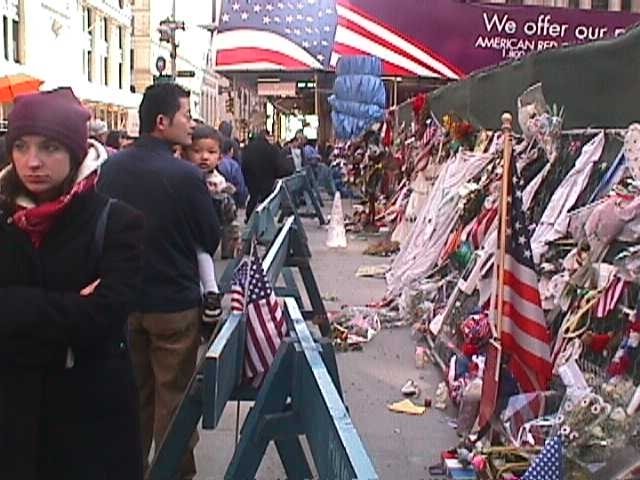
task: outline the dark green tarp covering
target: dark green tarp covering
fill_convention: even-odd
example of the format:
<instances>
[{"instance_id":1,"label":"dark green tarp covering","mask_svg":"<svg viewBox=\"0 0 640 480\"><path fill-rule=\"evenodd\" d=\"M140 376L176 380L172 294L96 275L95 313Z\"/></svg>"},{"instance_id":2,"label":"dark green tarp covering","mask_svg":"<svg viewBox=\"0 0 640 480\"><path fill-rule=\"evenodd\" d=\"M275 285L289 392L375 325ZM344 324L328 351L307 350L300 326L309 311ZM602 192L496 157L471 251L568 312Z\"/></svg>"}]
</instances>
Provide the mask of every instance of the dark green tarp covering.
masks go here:
<instances>
[{"instance_id":1,"label":"dark green tarp covering","mask_svg":"<svg viewBox=\"0 0 640 480\"><path fill-rule=\"evenodd\" d=\"M615 39L542 51L493 69L479 72L466 79L442 87L430 94L431 108L438 118L450 112L455 112L476 125L490 129L499 129L501 113L509 111L517 118L516 99L531 85L542 82L545 97L549 105L565 106L563 129L592 127L625 128L631 123L640 120L640 27L636 27Z\"/></svg>"}]
</instances>

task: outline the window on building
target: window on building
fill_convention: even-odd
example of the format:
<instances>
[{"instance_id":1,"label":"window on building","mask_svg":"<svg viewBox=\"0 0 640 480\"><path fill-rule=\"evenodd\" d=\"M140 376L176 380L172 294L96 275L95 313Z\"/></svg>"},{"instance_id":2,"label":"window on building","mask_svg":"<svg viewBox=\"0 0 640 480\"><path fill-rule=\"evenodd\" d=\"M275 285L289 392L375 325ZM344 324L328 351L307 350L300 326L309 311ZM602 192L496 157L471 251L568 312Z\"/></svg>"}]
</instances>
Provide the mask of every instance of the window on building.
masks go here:
<instances>
[{"instance_id":1,"label":"window on building","mask_svg":"<svg viewBox=\"0 0 640 480\"><path fill-rule=\"evenodd\" d=\"M20 22L14 19L12 22L13 26L12 31L12 38L13 58L14 62L22 63L20 52L21 48L20 41Z\"/></svg>"},{"instance_id":2,"label":"window on building","mask_svg":"<svg viewBox=\"0 0 640 480\"><path fill-rule=\"evenodd\" d=\"M569 0L568 5L568 7L573 8L579 8L580 6L580 0Z\"/></svg>"},{"instance_id":3,"label":"window on building","mask_svg":"<svg viewBox=\"0 0 640 480\"><path fill-rule=\"evenodd\" d=\"M135 85L133 81L134 77L135 63L135 52L133 48L130 49L129 66L129 71L130 75L129 78L131 79L130 84L130 90L132 93L136 93L136 90Z\"/></svg>"},{"instance_id":4,"label":"window on building","mask_svg":"<svg viewBox=\"0 0 640 480\"><path fill-rule=\"evenodd\" d=\"M4 58L9 61L9 54L10 50L9 47L10 43L9 38L9 32L8 30L9 20L7 16L3 16L3 28L4 36L3 40L4 52Z\"/></svg>"},{"instance_id":5,"label":"window on building","mask_svg":"<svg viewBox=\"0 0 640 480\"><path fill-rule=\"evenodd\" d=\"M124 52L124 30L122 26L118 26L118 48L120 53L120 57L118 60L118 88L121 89L123 88L123 84Z\"/></svg>"},{"instance_id":6,"label":"window on building","mask_svg":"<svg viewBox=\"0 0 640 480\"><path fill-rule=\"evenodd\" d=\"M621 10L624 11L631 11L631 0L622 0L621 5Z\"/></svg>"},{"instance_id":7,"label":"window on building","mask_svg":"<svg viewBox=\"0 0 640 480\"><path fill-rule=\"evenodd\" d=\"M592 9L597 9L608 10L609 8L609 0L592 0Z\"/></svg>"},{"instance_id":8,"label":"window on building","mask_svg":"<svg viewBox=\"0 0 640 480\"><path fill-rule=\"evenodd\" d=\"M20 12L18 0L5 1L5 13L0 18L2 23L3 35L1 39L2 43L2 52L5 60L18 63L22 63L21 53L22 47L22 34L21 30L22 24L20 17Z\"/></svg>"},{"instance_id":9,"label":"window on building","mask_svg":"<svg viewBox=\"0 0 640 480\"><path fill-rule=\"evenodd\" d=\"M85 35L85 43L82 56L83 66L83 72L86 79L91 82L93 78L92 51L94 30L93 29L94 16L92 10L86 6L83 7L82 18L83 23L82 28Z\"/></svg>"},{"instance_id":10,"label":"window on building","mask_svg":"<svg viewBox=\"0 0 640 480\"><path fill-rule=\"evenodd\" d=\"M106 50L103 54L101 51L100 66L100 77L101 83L105 86L109 84L109 57L108 53L109 47L109 39L110 33L109 22L107 17L103 17L100 22L100 30L101 28L100 37Z\"/></svg>"},{"instance_id":11,"label":"window on building","mask_svg":"<svg viewBox=\"0 0 640 480\"><path fill-rule=\"evenodd\" d=\"M85 8L86 24L86 31L92 32L93 26L94 17L92 9L89 8Z\"/></svg>"},{"instance_id":12,"label":"window on building","mask_svg":"<svg viewBox=\"0 0 640 480\"><path fill-rule=\"evenodd\" d=\"M87 80L90 82L94 81L93 80L93 53L90 49L87 52Z\"/></svg>"}]
</instances>

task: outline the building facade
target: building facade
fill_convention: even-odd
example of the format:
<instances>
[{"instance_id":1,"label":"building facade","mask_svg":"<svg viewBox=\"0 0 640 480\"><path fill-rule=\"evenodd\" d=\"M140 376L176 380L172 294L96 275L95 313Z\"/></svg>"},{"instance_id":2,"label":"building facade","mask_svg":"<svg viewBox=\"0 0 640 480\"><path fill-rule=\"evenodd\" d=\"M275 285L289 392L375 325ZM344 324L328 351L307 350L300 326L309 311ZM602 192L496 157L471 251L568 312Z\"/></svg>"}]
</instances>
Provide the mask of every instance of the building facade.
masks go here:
<instances>
[{"instance_id":1,"label":"building facade","mask_svg":"<svg viewBox=\"0 0 640 480\"><path fill-rule=\"evenodd\" d=\"M640 12L640 0L485 0L485 3L500 3L514 5L530 5L556 7L591 9L600 9L614 11L621 11Z\"/></svg>"},{"instance_id":2,"label":"building facade","mask_svg":"<svg viewBox=\"0 0 640 480\"><path fill-rule=\"evenodd\" d=\"M222 119L224 105L221 106L221 92L228 84L227 80L214 73L210 59L211 35L210 30L213 19L213 0L198 0L198 9L193 8L193 2L166 0L135 0L133 7L134 26L133 35L133 84L136 92L143 92L146 87L154 82L154 78L160 73L157 68L157 62L160 57L165 66L164 75L171 74L171 48L169 43L161 41L159 32L160 22L166 19L174 19L178 22L184 22L184 28L176 31L177 48L176 67L178 74L177 82L191 92L191 108L193 117L215 126Z\"/></svg>"},{"instance_id":3,"label":"building facade","mask_svg":"<svg viewBox=\"0 0 640 480\"><path fill-rule=\"evenodd\" d=\"M105 120L110 128L122 129L126 127L129 111L139 104L140 96L131 92L131 62L132 14L130 0L0 0L0 75L7 74L24 73L43 80L43 89L69 85L96 117ZM3 105L0 109L0 121L4 120L11 105Z\"/></svg>"}]
</instances>

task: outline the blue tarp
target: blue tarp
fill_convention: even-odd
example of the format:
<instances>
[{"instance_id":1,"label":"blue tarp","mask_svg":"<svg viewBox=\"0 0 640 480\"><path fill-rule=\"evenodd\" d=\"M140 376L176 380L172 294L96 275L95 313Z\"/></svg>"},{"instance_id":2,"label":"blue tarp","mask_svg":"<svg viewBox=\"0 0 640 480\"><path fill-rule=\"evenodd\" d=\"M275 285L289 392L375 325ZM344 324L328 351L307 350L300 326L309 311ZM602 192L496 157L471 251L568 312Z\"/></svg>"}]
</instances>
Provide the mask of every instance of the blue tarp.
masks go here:
<instances>
[{"instance_id":1,"label":"blue tarp","mask_svg":"<svg viewBox=\"0 0 640 480\"><path fill-rule=\"evenodd\" d=\"M374 123L384 120L384 111L386 103L386 92L380 76L382 72L382 62L378 58L367 56L356 56L352 57L341 57L336 68L337 76L334 86L333 94L328 98L332 108L332 120L337 138L347 140L360 136Z\"/></svg>"},{"instance_id":2,"label":"blue tarp","mask_svg":"<svg viewBox=\"0 0 640 480\"><path fill-rule=\"evenodd\" d=\"M343 56L338 62L336 66L336 75L340 76L355 75L368 75L378 77L382 76L383 70L382 63L378 58L369 56Z\"/></svg>"}]
</instances>

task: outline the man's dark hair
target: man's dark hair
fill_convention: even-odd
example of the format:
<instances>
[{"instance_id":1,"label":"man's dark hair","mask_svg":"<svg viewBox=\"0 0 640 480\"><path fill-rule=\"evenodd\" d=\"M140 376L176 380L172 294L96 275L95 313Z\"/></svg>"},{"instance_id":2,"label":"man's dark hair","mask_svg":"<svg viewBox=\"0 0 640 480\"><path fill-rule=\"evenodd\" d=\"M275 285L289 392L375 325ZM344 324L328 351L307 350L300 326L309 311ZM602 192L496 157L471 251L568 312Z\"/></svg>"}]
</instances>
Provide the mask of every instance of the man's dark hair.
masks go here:
<instances>
[{"instance_id":1,"label":"man's dark hair","mask_svg":"<svg viewBox=\"0 0 640 480\"><path fill-rule=\"evenodd\" d=\"M123 137L125 132L116 130L109 131L106 139L105 144L108 147L118 150L120 149L120 141Z\"/></svg>"},{"instance_id":2,"label":"man's dark hair","mask_svg":"<svg viewBox=\"0 0 640 480\"><path fill-rule=\"evenodd\" d=\"M234 141L228 138L225 138L222 145L222 149L221 151L223 155L227 155L233 152L234 146L235 146Z\"/></svg>"},{"instance_id":3,"label":"man's dark hair","mask_svg":"<svg viewBox=\"0 0 640 480\"><path fill-rule=\"evenodd\" d=\"M189 98L189 92L177 84L171 83L165 84L157 84L149 86L145 91L142 101L139 108L140 128L140 133L145 134L152 133L155 129L157 119L159 115L164 115L168 117L172 120L180 108L180 98Z\"/></svg>"}]
</instances>

